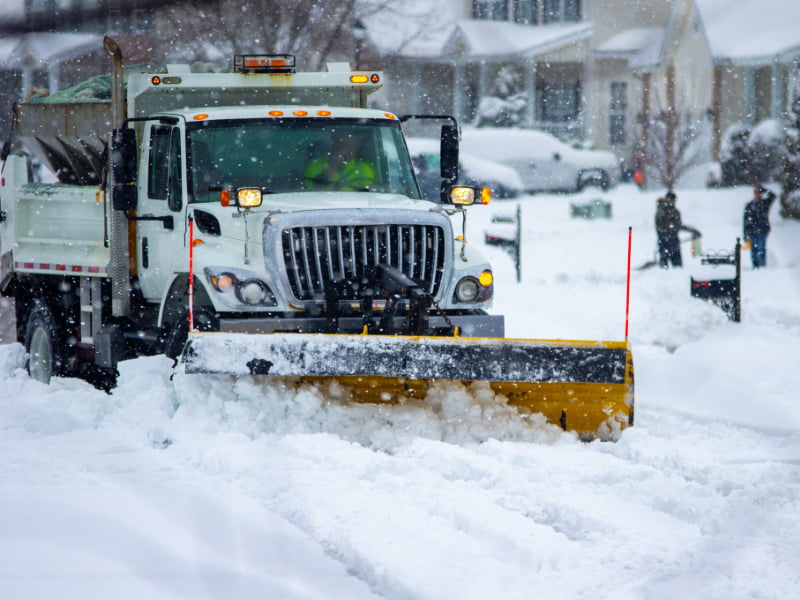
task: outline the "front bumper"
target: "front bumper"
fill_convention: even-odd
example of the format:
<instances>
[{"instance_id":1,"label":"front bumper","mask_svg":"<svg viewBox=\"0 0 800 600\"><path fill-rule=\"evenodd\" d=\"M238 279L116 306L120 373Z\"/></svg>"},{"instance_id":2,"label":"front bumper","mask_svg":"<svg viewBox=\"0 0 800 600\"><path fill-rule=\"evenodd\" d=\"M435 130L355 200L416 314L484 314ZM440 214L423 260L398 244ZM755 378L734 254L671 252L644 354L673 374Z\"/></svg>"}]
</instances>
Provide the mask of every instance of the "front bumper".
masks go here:
<instances>
[{"instance_id":1,"label":"front bumper","mask_svg":"<svg viewBox=\"0 0 800 600\"><path fill-rule=\"evenodd\" d=\"M272 319L249 319L224 318L220 319L220 331L230 333L327 333L329 324L325 317L284 317ZM445 329L451 326L458 327L460 337L483 337L500 338L504 337L504 319L503 315L469 314L467 315L447 315L447 319L440 315L430 315L429 320L430 328ZM363 332L363 320L361 316L339 316L337 333L346 333L357 334ZM398 316L393 318L392 324L397 330L402 328L405 317Z\"/></svg>"}]
</instances>

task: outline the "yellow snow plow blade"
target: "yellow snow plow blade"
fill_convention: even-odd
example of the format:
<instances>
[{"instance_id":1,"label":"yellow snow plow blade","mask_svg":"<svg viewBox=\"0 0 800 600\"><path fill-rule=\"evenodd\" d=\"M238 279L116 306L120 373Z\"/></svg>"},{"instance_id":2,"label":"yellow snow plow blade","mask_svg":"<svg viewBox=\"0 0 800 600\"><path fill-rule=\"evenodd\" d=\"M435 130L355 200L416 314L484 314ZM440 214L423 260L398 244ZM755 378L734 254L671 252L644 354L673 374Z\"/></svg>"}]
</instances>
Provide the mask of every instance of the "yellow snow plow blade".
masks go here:
<instances>
[{"instance_id":1,"label":"yellow snow plow blade","mask_svg":"<svg viewBox=\"0 0 800 600\"><path fill-rule=\"evenodd\" d=\"M299 378L303 382L326 382L333 378L351 390L354 402L397 402L401 398L423 398L432 381L487 381L495 392L508 398L508 403L524 413L541 413L552 423L586 438L612 438L621 430L633 424L633 362L630 344L626 342L601 341L541 340L415 336L385 336L330 334L259 334L191 333L182 357L186 373L215 373Z\"/></svg>"}]
</instances>

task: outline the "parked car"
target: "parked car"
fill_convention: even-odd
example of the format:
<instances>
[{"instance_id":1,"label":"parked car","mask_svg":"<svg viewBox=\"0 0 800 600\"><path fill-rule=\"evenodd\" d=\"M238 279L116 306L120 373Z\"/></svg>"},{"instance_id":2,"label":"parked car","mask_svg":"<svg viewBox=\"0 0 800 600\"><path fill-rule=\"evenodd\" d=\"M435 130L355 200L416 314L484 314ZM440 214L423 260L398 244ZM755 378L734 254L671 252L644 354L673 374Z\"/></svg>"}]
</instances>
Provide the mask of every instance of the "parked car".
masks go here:
<instances>
[{"instance_id":1,"label":"parked car","mask_svg":"<svg viewBox=\"0 0 800 600\"><path fill-rule=\"evenodd\" d=\"M575 148L544 132L528 129L494 128L463 128L461 147L465 152L500 162L513 168L521 177L524 190L529 192L544 191L580 191L588 185L595 185L605 190L617 183L620 175L620 162L612 152Z\"/></svg>"},{"instance_id":2,"label":"parked car","mask_svg":"<svg viewBox=\"0 0 800 600\"><path fill-rule=\"evenodd\" d=\"M459 183L492 189L493 198L515 198L521 193L523 186L519 174L511 167L461 151L459 155ZM410 153L420 187L424 198L439 203L441 184L440 169L440 141L430 138L412 138L407 139Z\"/></svg>"}]
</instances>

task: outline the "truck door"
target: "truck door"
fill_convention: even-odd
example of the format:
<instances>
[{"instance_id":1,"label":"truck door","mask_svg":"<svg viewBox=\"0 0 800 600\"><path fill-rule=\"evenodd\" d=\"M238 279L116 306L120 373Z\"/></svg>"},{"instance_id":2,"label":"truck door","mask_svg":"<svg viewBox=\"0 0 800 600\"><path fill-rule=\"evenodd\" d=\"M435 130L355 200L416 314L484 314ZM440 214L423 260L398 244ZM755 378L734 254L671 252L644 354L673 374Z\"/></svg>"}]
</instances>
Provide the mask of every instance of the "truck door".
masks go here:
<instances>
[{"instance_id":1,"label":"truck door","mask_svg":"<svg viewBox=\"0 0 800 600\"><path fill-rule=\"evenodd\" d=\"M141 161L140 188L137 225L137 265L142 293L147 301L160 302L176 273L187 263L185 206L184 193L183 135L180 127L161 123L152 123L144 130L148 140L146 160Z\"/></svg>"}]
</instances>

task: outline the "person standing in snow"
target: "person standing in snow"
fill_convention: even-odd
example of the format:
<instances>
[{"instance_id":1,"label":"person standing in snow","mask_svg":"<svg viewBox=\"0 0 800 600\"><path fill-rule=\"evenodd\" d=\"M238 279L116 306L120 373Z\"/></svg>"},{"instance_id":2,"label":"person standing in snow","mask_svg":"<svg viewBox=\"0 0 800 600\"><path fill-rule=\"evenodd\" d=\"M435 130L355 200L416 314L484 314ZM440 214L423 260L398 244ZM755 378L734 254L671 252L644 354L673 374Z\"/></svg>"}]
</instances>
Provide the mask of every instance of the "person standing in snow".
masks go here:
<instances>
[{"instance_id":1,"label":"person standing in snow","mask_svg":"<svg viewBox=\"0 0 800 600\"><path fill-rule=\"evenodd\" d=\"M769 212L776 197L774 193L758 183L754 188L754 197L745 206L743 222L743 230L745 241L745 245L750 247L752 265L754 269L766 266L766 240L771 229L769 219Z\"/></svg>"},{"instance_id":2,"label":"person standing in snow","mask_svg":"<svg viewBox=\"0 0 800 600\"><path fill-rule=\"evenodd\" d=\"M700 236L698 231L683 224L680 211L676 207L676 194L670 189L663 198L658 198L655 221L658 243L659 263L662 268L666 268L670 266L682 267L682 259L678 231L683 230L689 231L696 236Z\"/></svg>"}]
</instances>

